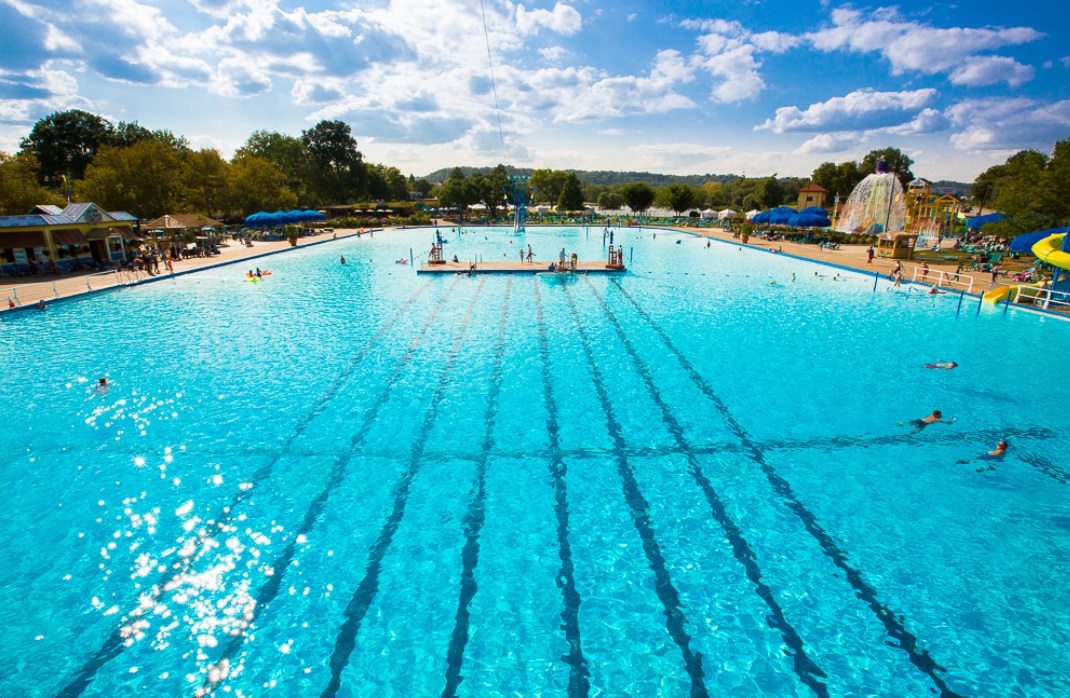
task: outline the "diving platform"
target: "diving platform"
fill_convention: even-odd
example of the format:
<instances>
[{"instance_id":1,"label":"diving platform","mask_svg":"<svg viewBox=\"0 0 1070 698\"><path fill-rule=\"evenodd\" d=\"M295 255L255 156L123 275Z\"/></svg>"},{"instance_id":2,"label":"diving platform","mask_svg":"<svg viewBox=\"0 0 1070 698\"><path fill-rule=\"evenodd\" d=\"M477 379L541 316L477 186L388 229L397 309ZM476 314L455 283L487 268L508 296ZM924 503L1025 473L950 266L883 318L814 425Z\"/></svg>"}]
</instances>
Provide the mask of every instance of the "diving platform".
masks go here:
<instances>
[{"instance_id":1,"label":"diving platform","mask_svg":"<svg viewBox=\"0 0 1070 698\"><path fill-rule=\"evenodd\" d=\"M457 262L445 261L441 263L424 265L417 269L417 274L467 274L471 267L474 274L530 274L551 273L549 269L550 261L528 262L484 262L474 264L474 269L471 262ZM604 260L596 261L578 261L574 272L570 269L558 273L563 276L571 274L620 274L626 271L623 265L611 266Z\"/></svg>"}]
</instances>

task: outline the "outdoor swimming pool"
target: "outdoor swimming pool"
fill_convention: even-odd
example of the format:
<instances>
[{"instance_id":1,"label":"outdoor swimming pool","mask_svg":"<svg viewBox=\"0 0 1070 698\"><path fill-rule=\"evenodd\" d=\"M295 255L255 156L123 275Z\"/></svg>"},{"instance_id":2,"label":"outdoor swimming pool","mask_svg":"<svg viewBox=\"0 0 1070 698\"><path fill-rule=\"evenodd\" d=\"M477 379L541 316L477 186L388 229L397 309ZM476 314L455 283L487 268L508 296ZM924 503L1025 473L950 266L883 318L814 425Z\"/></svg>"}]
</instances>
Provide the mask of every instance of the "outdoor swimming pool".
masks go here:
<instances>
[{"instance_id":1,"label":"outdoor swimming pool","mask_svg":"<svg viewBox=\"0 0 1070 698\"><path fill-rule=\"evenodd\" d=\"M857 274L668 232L614 231L631 272L547 282L532 276L420 277L394 260L429 249L430 230L377 233L0 319L3 523L0 539L0 696L503 696L1058 696L1070 693L1070 554L1070 406L1064 365L1070 324L1018 310L958 304L958 296L929 297ZM586 259L604 258L600 228L447 234L446 256L513 261L528 242L543 260L565 247ZM1004 462L980 473L972 459L1004 437L1012 444ZM899 424L935 410L958 419L911 435ZM274 272L263 284L245 283L244 270L257 264ZM960 363L953 372L921 368L937 358ZM102 374L115 383L106 396L90 395Z\"/></svg>"}]
</instances>

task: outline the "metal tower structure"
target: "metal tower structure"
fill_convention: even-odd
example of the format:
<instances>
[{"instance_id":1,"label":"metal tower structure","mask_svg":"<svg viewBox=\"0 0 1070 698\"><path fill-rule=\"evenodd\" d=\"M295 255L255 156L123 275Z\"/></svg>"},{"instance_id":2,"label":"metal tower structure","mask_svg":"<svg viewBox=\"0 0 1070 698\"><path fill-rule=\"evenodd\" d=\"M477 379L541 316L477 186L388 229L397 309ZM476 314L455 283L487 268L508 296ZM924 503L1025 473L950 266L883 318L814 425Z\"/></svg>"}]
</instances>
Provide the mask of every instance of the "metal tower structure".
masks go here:
<instances>
[{"instance_id":1,"label":"metal tower structure","mask_svg":"<svg viewBox=\"0 0 1070 698\"><path fill-rule=\"evenodd\" d=\"M511 190L511 200L514 207L514 234L525 232L527 216L527 207L529 199L528 188L529 176L513 175L509 177Z\"/></svg>"}]
</instances>

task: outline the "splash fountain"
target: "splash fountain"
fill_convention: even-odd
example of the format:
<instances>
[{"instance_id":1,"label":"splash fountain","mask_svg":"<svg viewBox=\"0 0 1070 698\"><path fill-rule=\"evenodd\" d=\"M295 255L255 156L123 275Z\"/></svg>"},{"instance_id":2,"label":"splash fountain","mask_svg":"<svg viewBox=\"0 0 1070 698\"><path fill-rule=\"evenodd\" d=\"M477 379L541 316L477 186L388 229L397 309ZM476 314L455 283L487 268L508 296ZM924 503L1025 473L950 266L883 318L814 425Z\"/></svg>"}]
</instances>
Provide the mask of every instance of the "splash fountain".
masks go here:
<instances>
[{"instance_id":1,"label":"splash fountain","mask_svg":"<svg viewBox=\"0 0 1070 698\"><path fill-rule=\"evenodd\" d=\"M865 177L853 190L837 219L835 230L847 233L861 233L883 235L893 232L904 230L906 219L906 208L903 188L894 172L883 161L877 163L876 172Z\"/></svg>"}]
</instances>

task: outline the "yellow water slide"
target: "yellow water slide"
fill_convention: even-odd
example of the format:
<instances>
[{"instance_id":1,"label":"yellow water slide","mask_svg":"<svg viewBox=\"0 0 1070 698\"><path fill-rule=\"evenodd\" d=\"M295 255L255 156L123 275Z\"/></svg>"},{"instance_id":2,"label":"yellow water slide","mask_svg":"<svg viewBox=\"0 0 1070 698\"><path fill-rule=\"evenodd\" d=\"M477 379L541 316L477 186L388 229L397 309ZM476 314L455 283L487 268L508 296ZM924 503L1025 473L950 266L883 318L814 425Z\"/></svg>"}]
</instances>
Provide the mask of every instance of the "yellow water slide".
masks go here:
<instances>
[{"instance_id":1,"label":"yellow water slide","mask_svg":"<svg viewBox=\"0 0 1070 698\"><path fill-rule=\"evenodd\" d=\"M1062 251L1062 246L1066 233L1061 233L1050 236L1039 241L1032 246L1032 253L1040 260L1064 270L1070 270L1070 253Z\"/></svg>"},{"instance_id":2,"label":"yellow water slide","mask_svg":"<svg viewBox=\"0 0 1070 698\"><path fill-rule=\"evenodd\" d=\"M1034 255L1041 261L1064 270L1070 270L1070 253L1061 250L1066 233L1061 233L1049 236L1035 243L1031 249ZM1040 284L1034 284L1027 286L1004 286L995 288L983 294L984 301L998 303L1009 296L1014 298L1020 287L1022 292L1017 297L1018 302L1024 299L1034 299L1038 296L1036 290Z\"/></svg>"}]
</instances>

